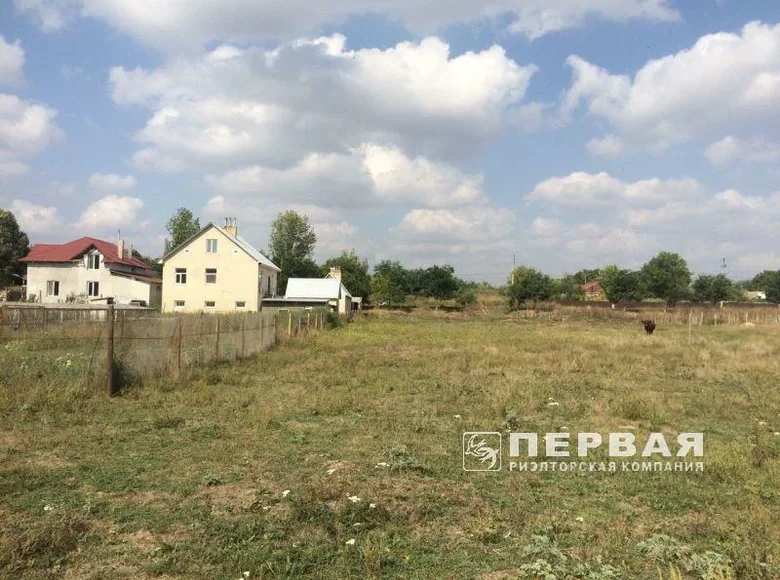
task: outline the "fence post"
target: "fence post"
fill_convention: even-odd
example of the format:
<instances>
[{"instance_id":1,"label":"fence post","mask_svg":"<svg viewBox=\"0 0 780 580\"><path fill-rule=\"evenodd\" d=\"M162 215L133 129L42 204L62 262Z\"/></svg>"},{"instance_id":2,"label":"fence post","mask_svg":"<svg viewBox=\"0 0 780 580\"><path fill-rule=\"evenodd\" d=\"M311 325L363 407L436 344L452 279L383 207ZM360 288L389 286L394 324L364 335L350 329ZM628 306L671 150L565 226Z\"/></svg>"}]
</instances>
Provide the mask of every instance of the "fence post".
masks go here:
<instances>
[{"instance_id":1,"label":"fence post","mask_svg":"<svg viewBox=\"0 0 780 580\"><path fill-rule=\"evenodd\" d=\"M0 342L1 344L3 340L4 326L5 323L4 318L5 306L1 304L0 305Z\"/></svg>"},{"instance_id":2,"label":"fence post","mask_svg":"<svg viewBox=\"0 0 780 580\"><path fill-rule=\"evenodd\" d=\"M107 387L110 396L117 396L118 390L115 380L114 365L114 305L109 303L106 315L106 319L107 325L106 329L107 345L106 357L107 373Z\"/></svg>"},{"instance_id":3,"label":"fence post","mask_svg":"<svg viewBox=\"0 0 780 580\"><path fill-rule=\"evenodd\" d=\"M259 351L261 352L265 350L264 338L265 320L267 317L261 311L260 322L260 342Z\"/></svg>"},{"instance_id":4,"label":"fence post","mask_svg":"<svg viewBox=\"0 0 780 580\"><path fill-rule=\"evenodd\" d=\"M48 320L47 312L47 308L41 304L41 308L43 313L43 332L46 333L47 331L47 318Z\"/></svg>"},{"instance_id":5,"label":"fence post","mask_svg":"<svg viewBox=\"0 0 780 580\"><path fill-rule=\"evenodd\" d=\"M293 316L291 310L288 310L288 329L287 333L288 339L290 339L292 334L292 320Z\"/></svg>"},{"instance_id":6,"label":"fence post","mask_svg":"<svg viewBox=\"0 0 780 580\"><path fill-rule=\"evenodd\" d=\"M176 342L177 354L177 380L181 372L182 364L182 317L180 316L178 320L177 329L177 338Z\"/></svg>"},{"instance_id":7,"label":"fence post","mask_svg":"<svg viewBox=\"0 0 780 580\"><path fill-rule=\"evenodd\" d=\"M215 362L219 362L220 358L220 320L219 315L216 315L216 330L215 353Z\"/></svg>"},{"instance_id":8,"label":"fence post","mask_svg":"<svg viewBox=\"0 0 780 580\"><path fill-rule=\"evenodd\" d=\"M307 323L306 327L307 331L307 336L311 334L310 323L310 312L307 312Z\"/></svg>"},{"instance_id":9,"label":"fence post","mask_svg":"<svg viewBox=\"0 0 780 580\"><path fill-rule=\"evenodd\" d=\"M245 325L246 315L242 315L241 322L241 359L245 358Z\"/></svg>"},{"instance_id":10,"label":"fence post","mask_svg":"<svg viewBox=\"0 0 780 580\"><path fill-rule=\"evenodd\" d=\"M692 324L692 310L689 310L688 325L688 343L690 344L691 340Z\"/></svg>"}]
</instances>

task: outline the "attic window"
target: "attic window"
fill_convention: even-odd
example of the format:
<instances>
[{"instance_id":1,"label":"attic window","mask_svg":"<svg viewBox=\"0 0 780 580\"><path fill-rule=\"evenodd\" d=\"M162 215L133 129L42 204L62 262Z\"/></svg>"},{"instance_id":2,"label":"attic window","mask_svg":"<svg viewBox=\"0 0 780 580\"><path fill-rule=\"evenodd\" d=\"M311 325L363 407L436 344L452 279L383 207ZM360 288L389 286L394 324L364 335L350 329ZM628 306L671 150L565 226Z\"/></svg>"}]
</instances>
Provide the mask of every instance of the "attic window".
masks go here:
<instances>
[{"instance_id":1,"label":"attic window","mask_svg":"<svg viewBox=\"0 0 780 580\"><path fill-rule=\"evenodd\" d=\"M100 254L88 254L87 257L87 269L100 269Z\"/></svg>"},{"instance_id":2,"label":"attic window","mask_svg":"<svg viewBox=\"0 0 780 580\"><path fill-rule=\"evenodd\" d=\"M206 253L210 254L214 254L217 253L217 244L218 240L216 239L207 239L206 242L207 242L207 246Z\"/></svg>"}]
</instances>

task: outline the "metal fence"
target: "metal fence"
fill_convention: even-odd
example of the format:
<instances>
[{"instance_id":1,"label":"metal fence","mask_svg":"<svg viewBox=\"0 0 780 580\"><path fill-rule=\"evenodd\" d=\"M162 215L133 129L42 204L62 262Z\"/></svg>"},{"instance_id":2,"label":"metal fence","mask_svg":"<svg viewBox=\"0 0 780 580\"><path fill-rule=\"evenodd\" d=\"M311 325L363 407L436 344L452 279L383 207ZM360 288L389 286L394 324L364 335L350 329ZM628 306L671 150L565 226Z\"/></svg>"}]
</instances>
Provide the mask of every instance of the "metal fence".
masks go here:
<instances>
[{"instance_id":1,"label":"metal fence","mask_svg":"<svg viewBox=\"0 0 780 580\"><path fill-rule=\"evenodd\" d=\"M231 314L192 314L163 316L151 310L117 308L113 306L82 308L31 308L24 306L1 305L0 310L0 381L10 385L41 381L53 387L77 382L87 388L103 389L115 395L125 386L152 378L179 379L188 368L222 362L239 360L268 350L280 341L313 334L326 327L326 314L324 310L237 313Z\"/></svg>"}]
</instances>

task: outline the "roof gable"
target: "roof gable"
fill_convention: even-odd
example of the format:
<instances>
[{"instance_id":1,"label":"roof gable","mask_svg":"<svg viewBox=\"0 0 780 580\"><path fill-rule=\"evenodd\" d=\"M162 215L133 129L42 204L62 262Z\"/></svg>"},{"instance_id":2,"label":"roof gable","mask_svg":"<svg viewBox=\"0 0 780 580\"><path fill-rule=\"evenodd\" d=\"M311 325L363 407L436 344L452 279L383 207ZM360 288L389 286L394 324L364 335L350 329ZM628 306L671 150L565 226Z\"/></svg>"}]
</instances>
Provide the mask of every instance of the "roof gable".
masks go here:
<instances>
[{"instance_id":1,"label":"roof gable","mask_svg":"<svg viewBox=\"0 0 780 580\"><path fill-rule=\"evenodd\" d=\"M274 270L281 271L274 263L240 236L233 236L222 228L210 222L199 231L163 257L162 260L164 262L172 257L188 246L208 231L212 229L217 230L232 243L247 254L258 263Z\"/></svg>"},{"instance_id":2,"label":"roof gable","mask_svg":"<svg viewBox=\"0 0 780 580\"><path fill-rule=\"evenodd\" d=\"M89 237L85 237L63 244L35 244L26 257L18 261L32 263L38 262L45 263L64 263L73 261L78 259L93 248L103 255L105 264L117 264L146 269L152 269L149 265L135 257L120 257L116 245L105 241Z\"/></svg>"},{"instance_id":3,"label":"roof gable","mask_svg":"<svg viewBox=\"0 0 780 580\"><path fill-rule=\"evenodd\" d=\"M334 278L288 278L285 299L302 299L306 298L325 299L338 299L344 296L352 296L349 292L339 280Z\"/></svg>"}]
</instances>

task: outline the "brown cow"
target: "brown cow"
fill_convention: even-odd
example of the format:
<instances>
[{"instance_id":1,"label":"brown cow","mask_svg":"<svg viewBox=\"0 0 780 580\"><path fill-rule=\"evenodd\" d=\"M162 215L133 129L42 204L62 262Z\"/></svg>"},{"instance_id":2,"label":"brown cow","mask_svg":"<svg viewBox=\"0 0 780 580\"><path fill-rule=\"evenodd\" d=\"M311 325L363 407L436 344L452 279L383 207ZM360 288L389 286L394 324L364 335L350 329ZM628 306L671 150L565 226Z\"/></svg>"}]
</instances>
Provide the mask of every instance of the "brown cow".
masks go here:
<instances>
[{"instance_id":1,"label":"brown cow","mask_svg":"<svg viewBox=\"0 0 780 580\"><path fill-rule=\"evenodd\" d=\"M642 325L643 323L644 328L648 335L652 335L653 331L655 330L656 326L655 322L652 320L642 320Z\"/></svg>"}]
</instances>

